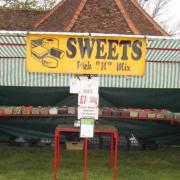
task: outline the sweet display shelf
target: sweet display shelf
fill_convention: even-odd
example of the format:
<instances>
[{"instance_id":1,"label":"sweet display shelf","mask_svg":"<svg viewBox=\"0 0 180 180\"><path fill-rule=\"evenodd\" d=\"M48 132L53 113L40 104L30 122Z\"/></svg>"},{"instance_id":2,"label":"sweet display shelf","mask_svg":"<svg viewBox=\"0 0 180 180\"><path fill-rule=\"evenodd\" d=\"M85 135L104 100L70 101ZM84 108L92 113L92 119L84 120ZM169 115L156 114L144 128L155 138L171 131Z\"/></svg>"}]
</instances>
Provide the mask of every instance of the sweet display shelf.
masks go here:
<instances>
[{"instance_id":1,"label":"sweet display shelf","mask_svg":"<svg viewBox=\"0 0 180 180\"><path fill-rule=\"evenodd\" d=\"M118 120L139 120L146 121L144 120L151 121L164 121L169 122L172 124L177 123L175 122L180 123L180 113L178 113L172 112L166 109L142 109L144 108L139 109L133 108L123 108L99 107L99 120L105 119ZM16 117L29 118L60 118L68 118L66 117L78 119L77 118L78 114L78 108L77 106L73 106L69 107L64 105L65 106L56 107L46 106L48 107L36 106L38 107L28 106L0 106L0 118Z\"/></svg>"},{"instance_id":2,"label":"sweet display shelf","mask_svg":"<svg viewBox=\"0 0 180 180\"><path fill-rule=\"evenodd\" d=\"M123 120L121 119L130 120L151 120L156 121L154 120L159 121L166 121L173 122L177 120L174 118L150 118L146 117L144 118L139 117L135 117L119 116L113 116L115 115L108 116L104 115L100 115L99 117L100 121L102 119L110 119ZM43 118L52 117L77 117L77 114L54 114L56 115L48 114L33 114L35 115L31 114L0 114L0 117L45 117Z\"/></svg>"},{"instance_id":3,"label":"sweet display shelf","mask_svg":"<svg viewBox=\"0 0 180 180\"><path fill-rule=\"evenodd\" d=\"M76 117L76 115L66 114L58 114L54 115L50 114L26 114L28 115L24 114L8 114L10 115L6 114L0 114L0 117Z\"/></svg>"}]
</instances>

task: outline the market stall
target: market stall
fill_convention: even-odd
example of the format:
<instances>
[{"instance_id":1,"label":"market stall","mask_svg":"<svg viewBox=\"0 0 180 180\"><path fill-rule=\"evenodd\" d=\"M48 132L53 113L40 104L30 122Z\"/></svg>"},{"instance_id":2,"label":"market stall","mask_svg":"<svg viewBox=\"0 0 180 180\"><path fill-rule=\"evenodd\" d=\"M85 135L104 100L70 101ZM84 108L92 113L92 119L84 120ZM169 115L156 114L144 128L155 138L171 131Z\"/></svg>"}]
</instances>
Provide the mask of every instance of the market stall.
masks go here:
<instances>
[{"instance_id":1,"label":"market stall","mask_svg":"<svg viewBox=\"0 0 180 180\"><path fill-rule=\"evenodd\" d=\"M100 115L101 123L112 123L117 125L125 135L134 132L143 136L157 138L161 142L173 142L178 141L179 125L179 104L178 99L180 95L179 88L180 88L179 73L180 40L178 38L146 36L147 47L146 62L146 71L144 76L114 76L100 75L100 109L102 113ZM14 136L24 136L29 138L44 137L52 137L52 133L57 124L64 122L71 122L76 116L76 109L74 114L68 114L68 107L77 107L77 95L69 95L69 83L71 78L76 76L69 74L32 73L26 72L26 38L27 32L15 32L1 31L0 37L0 90L1 120L0 131L3 135ZM55 115L45 111L58 106L59 110ZM39 113L33 115L32 108L39 108ZM13 110L5 114L3 108ZM140 116L141 112L145 110L145 116ZM13 112L20 106L20 112ZM123 114L124 111L128 111L125 117ZM98 36L102 36L102 34L95 34ZM66 33L70 35L74 33ZM158 113L162 115L158 117ZM125 128L124 124L128 125Z\"/></svg>"}]
</instances>

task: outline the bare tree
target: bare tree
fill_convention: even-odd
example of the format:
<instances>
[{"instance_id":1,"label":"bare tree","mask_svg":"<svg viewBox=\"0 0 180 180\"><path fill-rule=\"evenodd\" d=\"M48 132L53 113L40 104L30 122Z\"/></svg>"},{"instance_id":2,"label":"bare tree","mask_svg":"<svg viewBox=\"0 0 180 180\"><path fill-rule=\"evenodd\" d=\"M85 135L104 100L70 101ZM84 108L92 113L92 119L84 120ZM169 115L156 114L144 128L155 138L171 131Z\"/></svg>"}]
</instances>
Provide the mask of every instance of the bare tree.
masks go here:
<instances>
[{"instance_id":1,"label":"bare tree","mask_svg":"<svg viewBox=\"0 0 180 180\"><path fill-rule=\"evenodd\" d=\"M39 0L40 4L38 4L42 7L43 7L44 10L47 10L51 8L56 4L57 0L41 0L41 3Z\"/></svg>"},{"instance_id":2,"label":"bare tree","mask_svg":"<svg viewBox=\"0 0 180 180\"><path fill-rule=\"evenodd\" d=\"M147 1L148 0L138 0L138 2L142 5L140 6L144 7Z\"/></svg>"},{"instance_id":3,"label":"bare tree","mask_svg":"<svg viewBox=\"0 0 180 180\"><path fill-rule=\"evenodd\" d=\"M49 9L53 6L55 5L56 1L57 0L1 0L1 3L3 7L18 9L32 9L45 10Z\"/></svg>"},{"instance_id":4,"label":"bare tree","mask_svg":"<svg viewBox=\"0 0 180 180\"><path fill-rule=\"evenodd\" d=\"M169 33L172 35L180 35L180 22L177 22L173 27L169 29Z\"/></svg>"},{"instance_id":5,"label":"bare tree","mask_svg":"<svg viewBox=\"0 0 180 180\"><path fill-rule=\"evenodd\" d=\"M168 5L172 0L138 0L142 7L154 18L156 18L162 15L163 11L165 10Z\"/></svg>"},{"instance_id":6,"label":"bare tree","mask_svg":"<svg viewBox=\"0 0 180 180\"><path fill-rule=\"evenodd\" d=\"M169 26L169 19L171 18L170 14L168 17L166 12L168 7L168 5L173 1L171 0L138 0L138 1L143 8L150 14L152 18L156 20L168 33L172 35L176 34L180 34L180 22L178 22L172 26Z\"/></svg>"}]
</instances>

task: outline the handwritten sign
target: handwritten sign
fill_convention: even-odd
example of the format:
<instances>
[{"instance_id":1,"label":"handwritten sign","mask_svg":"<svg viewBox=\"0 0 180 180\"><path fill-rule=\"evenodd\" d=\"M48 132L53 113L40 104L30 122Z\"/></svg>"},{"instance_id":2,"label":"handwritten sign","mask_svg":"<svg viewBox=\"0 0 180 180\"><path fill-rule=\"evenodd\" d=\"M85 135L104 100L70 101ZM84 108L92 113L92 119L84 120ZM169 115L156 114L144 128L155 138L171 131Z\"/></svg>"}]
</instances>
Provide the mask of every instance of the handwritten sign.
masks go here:
<instances>
[{"instance_id":1,"label":"handwritten sign","mask_svg":"<svg viewBox=\"0 0 180 180\"><path fill-rule=\"evenodd\" d=\"M78 94L80 91L81 82L80 81L78 78L74 78L70 80L70 94Z\"/></svg>"},{"instance_id":2,"label":"handwritten sign","mask_svg":"<svg viewBox=\"0 0 180 180\"><path fill-rule=\"evenodd\" d=\"M98 94L99 92L99 78L97 77L90 77L92 78L85 77L81 77L80 80L81 84L80 82L80 93L85 94Z\"/></svg>"},{"instance_id":3,"label":"handwritten sign","mask_svg":"<svg viewBox=\"0 0 180 180\"><path fill-rule=\"evenodd\" d=\"M93 138L94 136L94 119L86 118L82 119L80 121L80 137L83 138Z\"/></svg>"},{"instance_id":4,"label":"handwritten sign","mask_svg":"<svg viewBox=\"0 0 180 180\"><path fill-rule=\"evenodd\" d=\"M78 110L78 119L87 118L92 118L96 120L98 120L98 114L99 110L98 107L80 107L79 105Z\"/></svg>"},{"instance_id":5,"label":"handwritten sign","mask_svg":"<svg viewBox=\"0 0 180 180\"><path fill-rule=\"evenodd\" d=\"M99 104L99 95L97 94L85 94L79 93L78 96L78 105L84 107L97 107Z\"/></svg>"}]
</instances>

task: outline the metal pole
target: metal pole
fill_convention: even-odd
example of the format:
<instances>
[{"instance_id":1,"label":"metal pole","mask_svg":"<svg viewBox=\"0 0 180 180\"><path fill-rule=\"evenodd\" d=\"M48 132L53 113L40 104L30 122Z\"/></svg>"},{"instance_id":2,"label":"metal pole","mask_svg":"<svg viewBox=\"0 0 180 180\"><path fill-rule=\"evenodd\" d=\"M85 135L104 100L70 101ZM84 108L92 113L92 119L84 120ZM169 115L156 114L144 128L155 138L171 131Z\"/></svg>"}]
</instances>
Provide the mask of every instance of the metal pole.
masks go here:
<instances>
[{"instance_id":1,"label":"metal pole","mask_svg":"<svg viewBox=\"0 0 180 180\"><path fill-rule=\"evenodd\" d=\"M84 180L87 180L88 168L88 140L86 137L84 140Z\"/></svg>"}]
</instances>

